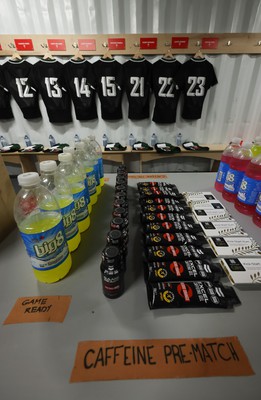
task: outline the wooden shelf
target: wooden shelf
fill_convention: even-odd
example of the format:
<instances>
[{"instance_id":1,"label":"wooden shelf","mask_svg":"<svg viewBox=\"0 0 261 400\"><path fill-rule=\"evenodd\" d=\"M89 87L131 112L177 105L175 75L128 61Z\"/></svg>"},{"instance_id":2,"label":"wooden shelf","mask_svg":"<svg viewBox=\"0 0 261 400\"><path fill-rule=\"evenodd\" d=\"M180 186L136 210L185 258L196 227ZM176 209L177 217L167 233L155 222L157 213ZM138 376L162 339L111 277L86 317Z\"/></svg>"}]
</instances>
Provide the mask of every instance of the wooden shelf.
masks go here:
<instances>
[{"instance_id":1,"label":"wooden shelf","mask_svg":"<svg viewBox=\"0 0 261 400\"><path fill-rule=\"evenodd\" d=\"M141 38L157 38L157 49L145 49L139 50L145 55L150 55L165 54L169 48L173 54L193 54L201 47L202 39L218 38L218 45L216 49L201 49L204 54L261 54L261 33L193 33L189 34L183 33L153 34L147 34L119 34L85 35L25 35L0 35L0 43L1 47L0 56L11 56L16 49L15 43L15 39L31 39L33 43L33 50L18 51L21 55L32 56L41 56L46 53L48 46L48 39L61 39L65 41L66 50L59 50L59 45L56 50L50 51L52 55L69 56L75 54L79 41L89 39L95 40L96 50L82 50L81 53L86 56L102 55L107 51L108 47L109 39L115 39L120 38L125 40L125 50L109 50L114 55L131 55L137 52L139 48ZM188 37L188 48L171 48L172 37L179 38Z\"/></svg>"}]
</instances>

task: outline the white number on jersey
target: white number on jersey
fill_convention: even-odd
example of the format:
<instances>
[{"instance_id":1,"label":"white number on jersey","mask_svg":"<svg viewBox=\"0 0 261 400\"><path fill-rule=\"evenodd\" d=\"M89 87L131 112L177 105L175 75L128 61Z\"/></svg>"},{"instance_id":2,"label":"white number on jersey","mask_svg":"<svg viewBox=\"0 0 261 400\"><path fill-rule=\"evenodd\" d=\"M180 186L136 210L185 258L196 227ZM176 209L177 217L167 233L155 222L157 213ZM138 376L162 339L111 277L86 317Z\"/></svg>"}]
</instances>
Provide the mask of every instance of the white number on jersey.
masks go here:
<instances>
[{"instance_id":1,"label":"white number on jersey","mask_svg":"<svg viewBox=\"0 0 261 400\"><path fill-rule=\"evenodd\" d=\"M60 98L62 97L62 93L61 89L57 84L57 77L45 77L45 83L48 95L48 97Z\"/></svg>"},{"instance_id":2,"label":"white number on jersey","mask_svg":"<svg viewBox=\"0 0 261 400\"><path fill-rule=\"evenodd\" d=\"M103 96L106 97L116 97L116 90L115 77L113 76L103 76L101 79Z\"/></svg>"},{"instance_id":3,"label":"white number on jersey","mask_svg":"<svg viewBox=\"0 0 261 400\"><path fill-rule=\"evenodd\" d=\"M29 98L33 97L33 93L30 93L30 88L27 84L28 77L24 78L16 78L15 81L17 86L18 92L20 98Z\"/></svg>"},{"instance_id":4,"label":"white number on jersey","mask_svg":"<svg viewBox=\"0 0 261 400\"><path fill-rule=\"evenodd\" d=\"M77 96L78 97L79 97L80 99L81 95L85 95L86 97L90 97L91 93L90 89L88 84L86 84L86 78L82 78L81 81L81 83L79 82L79 78L77 77L74 78L74 83Z\"/></svg>"},{"instance_id":5,"label":"white number on jersey","mask_svg":"<svg viewBox=\"0 0 261 400\"><path fill-rule=\"evenodd\" d=\"M173 78L169 77L159 77L158 83L162 86L161 87L158 94L159 97L167 97L172 98L174 97L173 88L174 90L174 85Z\"/></svg>"},{"instance_id":6,"label":"white number on jersey","mask_svg":"<svg viewBox=\"0 0 261 400\"><path fill-rule=\"evenodd\" d=\"M190 86L187 92L187 96L204 96L205 90L205 84L206 78L202 76L192 76L188 77L188 84L190 84ZM196 89L196 85L198 85L197 87Z\"/></svg>"},{"instance_id":7,"label":"white number on jersey","mask_svg":"<svg viewBox=\"0 0 261 400\"><path fill-rule=\"evenodd\" d=\"M130 78L130 82L133 86L134 85L131 91L130 96L133 97L144 97L144 77L132 77Z\"/></svg>"}]
</instances>

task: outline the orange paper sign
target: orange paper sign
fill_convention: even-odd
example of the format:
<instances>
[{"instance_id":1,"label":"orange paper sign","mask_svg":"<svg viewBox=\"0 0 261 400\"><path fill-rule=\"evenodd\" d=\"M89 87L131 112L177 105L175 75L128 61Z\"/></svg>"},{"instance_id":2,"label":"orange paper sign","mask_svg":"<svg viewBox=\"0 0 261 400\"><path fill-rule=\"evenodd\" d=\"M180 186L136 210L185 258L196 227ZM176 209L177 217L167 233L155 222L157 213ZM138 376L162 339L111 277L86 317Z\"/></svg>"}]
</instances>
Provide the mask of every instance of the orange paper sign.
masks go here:
<instances>
[{"instance_id":1,"label":"orange paper sign","mask_svg":"<svg viewBox=\"0 0 261 400\"><path fill-rule=\"evenodd\" d=\"M85 341L78 344L75 362L72 372L70 382L111 380L140 379L154 379L177 378L199 377L216 376L230 376L253 375L254 373L237 337L224 337L222 338L171 339L145 340Z\"/></svg>"},{"instance_id":2,"label":"orange paper sign","mask_svg":"<svg viewBox=\"0 0 261 400\"><path fill-rule=\"evenodd\" d=\"M35 297L24 297L18 298L13 308L8 316L4 322L4 324L9 324L39 322L63 322L68 310L71 300L71 296L37 296Z\"/></svg>"}]
</instances>

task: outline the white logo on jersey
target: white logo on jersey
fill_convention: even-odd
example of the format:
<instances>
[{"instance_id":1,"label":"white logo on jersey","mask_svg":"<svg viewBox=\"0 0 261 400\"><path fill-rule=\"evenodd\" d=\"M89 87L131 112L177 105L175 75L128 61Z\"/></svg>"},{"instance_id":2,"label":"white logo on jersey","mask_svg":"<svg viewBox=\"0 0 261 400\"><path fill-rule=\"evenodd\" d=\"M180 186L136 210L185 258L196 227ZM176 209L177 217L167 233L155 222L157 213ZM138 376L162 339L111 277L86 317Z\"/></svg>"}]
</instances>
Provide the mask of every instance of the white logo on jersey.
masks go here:
<instances>
[{"instance_id":1,"label":"white logo on jersey","mask_svg":"<svg viewBox=\"0 0 261 400\"><path fill-rule=\"evenodd\" d=\"M62 93L61 89L57 84L57 77L45 77L45 83L48 95L48 97L60 98L62 97Z\"/></svg>"},{"instance_id":2,"label":"white logo on jersey","mask_svg":"<svg viewBox=\"0 0 261 400\"><path fill-rule=\"evenodd\" d=\"M103 76L101 79L103 96L106 97L116 97L116 90L115 77L113 76Z\"/></svg>"},{"instance_id":3,"label":"white logo on jersey","mask_svg":"<svg viewBox=\"0 0 261 400\"><path fill-rule=\"evenodd\" d=\"M17 86L18 92L20 98L29 98L33 97L33 93L30 93L30 88L27 84L28 77L24 78L16 78L15 81Z\"/></svg>"},{"instance_id":4,"label":"white logo on jersey","mask_svg":"<svg viewBox=\"0 0 261 400\"><path fill-rule=\"evenodd\" d=\"M144 97L144 77L130 77L130 83L134 85L131 91L130 96L133 97Z\"/></svg>"},{"instance_id":5,"label":"white logo on jersey","mask_svg":"<svg viewBox=\"0 0 261 400\"><path fill-rule=\"evenodd\" d=\"M187 92L187 96L204 96L205 91L205 87L204 87L206 79L205 77L201 76L189 76L188 79L188 84L190 84L191 85L188 90ZM196 85L198 85L198 86L195 90Z\"/></svg>"},{"instance_id":6,"label":"white logo on jersey","mask_svg":"<svg viewBox=\"0 0 261 400\"><path fill-rule=\"evenodd\" d=\"M173 78L169 77L159 77L158 83L161 85L162 85L159 91L158 96L161 97L174 97L173 88L174 90L174 85Z\"/></svg>"},{"instance_id":7,"label":"white logo on jersey","mask_svg":"<svg viewBox=\"0 0 261 400\"><path fill-rule=\"evenodd\" d=\"M79 78L77 77L74 78L74 83L77 97L81 98L81 95L86 95L84 96L89 97L91 96L91 92L87 83L86 85L86 78L82 78L81 80L81 84L79 81Z\"/></svg>"}]
</instances>

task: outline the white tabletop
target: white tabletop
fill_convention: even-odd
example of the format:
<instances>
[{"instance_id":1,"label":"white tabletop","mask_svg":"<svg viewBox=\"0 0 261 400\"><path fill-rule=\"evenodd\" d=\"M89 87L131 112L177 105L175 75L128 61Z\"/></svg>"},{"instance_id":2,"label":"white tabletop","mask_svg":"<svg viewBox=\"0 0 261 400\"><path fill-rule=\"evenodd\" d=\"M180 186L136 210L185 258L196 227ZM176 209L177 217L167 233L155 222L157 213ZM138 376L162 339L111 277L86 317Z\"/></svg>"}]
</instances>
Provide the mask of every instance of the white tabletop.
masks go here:
<instances>
[{"instance_id":1,"label":"white tabletop","mask_svg":"<svg viewBox=\"0 0 261 400\"><path fill-rule=\"evenodd\" d=\"M147 180L160 180L152 177L134 179L129 176L130 238L126 277L126 288L124 293L119 299L109 300L102 294L100 271L100 257L108 230L111 217L115 178L115 174L109 174L97 204L93 207L90 229L83 234L80 247L72 254L73 266L69 276L57 283L48 285L37 282L31 270L30 263L17 230L12 233L0 245L0 266L1 270L0 289L1 307L0 312L1 322L5 320L18 297L45 295L72 295L72 301L67 315L63 323L33 323L9 325L1 325L0 330L0 370L0 395L2 400L35 400L58 399L66 400L135 399L152 400L181 398L201 400L242 399L259 400L261 391L261 290L251 290L235 289L242 303L232 310L202 309L191 309L149 310L147 301L142 269L140 223L137 208L137 182ZM73 383L69 382L78 342L88 340L110 340L220 337L237 335L255 373L254 376L176 379L132 380ZM234 217L257 242L261 244L260 230L252 223L251 218L239 214L230 203L225 202L220 194L214 190L215 173L178 173L167 175L168 179L163 180L175 183L181 191L212 191L225 205ZM223 283L227 284L228 280L224 278Z\"/></svg>"}]
</instances>

